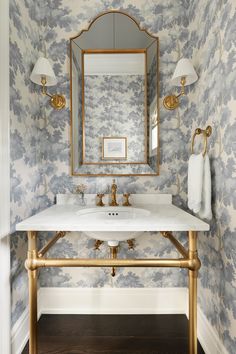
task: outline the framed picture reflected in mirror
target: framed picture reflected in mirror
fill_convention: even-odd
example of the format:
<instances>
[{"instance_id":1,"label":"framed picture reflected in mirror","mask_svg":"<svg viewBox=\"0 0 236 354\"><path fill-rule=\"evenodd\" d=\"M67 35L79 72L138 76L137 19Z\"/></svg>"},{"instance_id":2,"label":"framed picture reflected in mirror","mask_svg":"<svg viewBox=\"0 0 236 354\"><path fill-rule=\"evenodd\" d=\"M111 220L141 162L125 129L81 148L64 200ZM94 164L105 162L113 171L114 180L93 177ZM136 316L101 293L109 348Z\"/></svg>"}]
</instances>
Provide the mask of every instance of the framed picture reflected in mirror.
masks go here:
<instances>
[{"instance_id":1,"label":"framed picture reflected in mirror","mask_svg":"<svg viewBox=\"0 0 236 354\"><path fill-rule=\"evenodd\" d=\"M102 159L105 160L109 160L107 159L114 160L120 160L127 159L127 138L125 137L103 137L102 144Z\"/></svg>"}]
</instances>

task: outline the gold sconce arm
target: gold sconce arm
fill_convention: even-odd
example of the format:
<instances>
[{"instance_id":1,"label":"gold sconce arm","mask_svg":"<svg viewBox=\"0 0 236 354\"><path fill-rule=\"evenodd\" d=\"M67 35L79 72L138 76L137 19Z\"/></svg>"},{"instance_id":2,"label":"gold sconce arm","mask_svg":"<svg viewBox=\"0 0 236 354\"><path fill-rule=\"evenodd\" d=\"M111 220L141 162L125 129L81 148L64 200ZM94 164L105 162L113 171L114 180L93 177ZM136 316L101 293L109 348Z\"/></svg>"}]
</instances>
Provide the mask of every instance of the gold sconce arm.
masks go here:
<instances>
[{"instance_id":1,"label":"gold sconce arm","mask_svg":"<svg viewBox=\"0 0 236 354\"><path fill-rule=\"evenodd\" d=\"M52 95L47 92L47 88L46 86L47 82L45 77L43 77L41 78L42 90L42 94L47 96L50 97L50 102L51 106L55 109L60 110L64 108L66 104L66 100L64 96L59 94L56 94Z\"/></svg>"},{"instance_id":2,"label":"gold sconce arm","mask_svg":"<svg viewBox=\"0 0 236 354\"><path fill-rule=\"evenodd\" d=\"M173 110L179 107L179 97L185 95L185 89L186 79L187 78L183 77L181 79L181 93L180 91L179 95L169 95L164 98L163 103L164 107L169 110Z\"/></svg>"},{"instance_id":3,"label":"gold sconce arm","mask_svg":"<svg viewBox=\"0 0 236 354\"><path fill-rule=\"evenodd\" d=\"M48 97L52 98L52 95L51 95L47 92L46 79L45 77L42 77L41 81L42 85L42 93L43 95L47 95Z\"/></svg>"},{"instance_id":4,"label":"gold sconce arm","mask_svg":"<svg viewBox=\"0 0 236 354\"><path fill-rule=\"evenodd\" d=\"M181 80L181 92L179 96L184 95L185 95L185 91L186 77L182 77Z\"/></svg>"}]
</instances>

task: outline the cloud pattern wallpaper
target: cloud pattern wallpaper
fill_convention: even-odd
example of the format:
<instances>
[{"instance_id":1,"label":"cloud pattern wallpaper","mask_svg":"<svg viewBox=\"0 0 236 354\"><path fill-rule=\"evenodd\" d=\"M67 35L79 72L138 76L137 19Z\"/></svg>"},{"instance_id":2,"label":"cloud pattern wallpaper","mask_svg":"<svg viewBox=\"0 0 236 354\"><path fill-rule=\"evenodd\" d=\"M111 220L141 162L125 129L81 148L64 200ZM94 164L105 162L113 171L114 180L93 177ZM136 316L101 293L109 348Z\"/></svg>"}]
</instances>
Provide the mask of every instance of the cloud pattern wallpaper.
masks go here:
<instances>
[{"instance_id":1,"label":"cloud pattern wallpaper","mask_svg":"<svg viewBox=\"0 0 236 354\"><path fill-rule=\"evenodd\" d=\"M19 0L10 0L10 70L11 92L11 211L12 233L11 237L12 289L12 325L14 325L27 306L27 275L23 265L27 250L26 235L14 231L16 223L52 204L57 193L71 193L79 183L87 184L87 193L107 191L113 178L85 177L70 177L69 54L69 38L83 30L97 14L112 9L121 10L135 17L141 26L160 38L160 138L161 154L160 177L123 177L117 178L119 192L128 191L132 193L172 193L175 205L187 208L187 164L190 152L191 135L196 127L212 124L213 134L209 141L209 154L211 163L213 190L213 216L210 233L199 233L199 253L202 263L199 278L199 304L229 352L233 354L236 343L236 238L235 219L236 197L236 124L235 116L236 106L236 63L235 56L236 6L234 0L178 0L174 1L148 0L101 0L95 4L95 0ZM115 278L111 279L109 270L93 269L48 269L40 272L39 279L41 286L75 287L173 287L186 286L186 271L168 269L148 270L119 269ZM66 93L67 109L57 112L50 108L46 98L39 95L40 87L30 83L29 76L37 57L46 51L58 78L58 86L48 89ZM165 111L161 104L163 97L176 89L171 87L170 80L177 61L182 56L191 57L200 79L187 90L187 96L181 99L181 107L173 112ZM149 233L137 239L135 251L128 250L127 244L121 244L120 257L133 256L137 257L174 256L174 252L168 242L157 233ZM104 245L98 254L93 249L93 242L82 234L76 233L57 244L50 253L66 256L104 257L108 251ZM177 234L178 238L184 243L187 235ZM51 235L42 232L39 242Z\"/></svg>"}]
</instances>

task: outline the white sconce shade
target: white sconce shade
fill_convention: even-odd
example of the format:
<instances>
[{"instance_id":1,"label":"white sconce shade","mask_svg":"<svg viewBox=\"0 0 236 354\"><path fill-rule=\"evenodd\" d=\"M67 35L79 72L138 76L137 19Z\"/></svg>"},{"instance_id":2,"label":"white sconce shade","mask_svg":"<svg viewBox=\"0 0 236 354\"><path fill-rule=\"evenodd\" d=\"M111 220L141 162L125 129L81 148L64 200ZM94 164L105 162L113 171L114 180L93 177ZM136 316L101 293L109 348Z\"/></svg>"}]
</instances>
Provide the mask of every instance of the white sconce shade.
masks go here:
<instances>
[{"instance_id":1,"label":"white sconce shade","mask_svg":"<svg viewBox=\"0 0 236 354\"><path fill-rule=\"evenodd\" d=\"M185 81L185 86L190 85L198 80L198 77L196 72L190 60L186 58L183 58L179 60L175 69L173 76L171 80L172 84L176 86L182 86L181 82L181 78L185 77L186 83Z\"/></svg>"},{"instance_id":2,"label":"white sconce shade","mask_svg":"<svg viewBox=\"0 0 236 354\"><path fill-rule=\"evenodd\" d=\"M57 84L57 80L55 74L51 65L48 59L44 58L45 57L40 57L37 61L30 76L31 81L39 85L42 85L42 77L46 79L45 87L46 86L52 86Z\"/></svg>"},{"instance_id":3,"label":"white sconce shade","mask_svg":"<svg viewBox=\"0 0 236 354\"><path fill-rule=\"evenodd\" d=\"M176 86L180 86L181 88L181 92L177 95L173 94L169 95L164 98L163 103L164 107L169 110L174 110L179 107L179 98L184 95L185 95L185 86L190 85L198 80L198 77L196 72L190 60L186 58L181 58L178 62L171 80L171 83Z\"/></svg>"},{"instance_id":4,"label":"white sconce shade","mask_svg":"<svg viewBox=\"0 0 236 354\"><path fill-rule=\"evenodd\" d=\"M54 72L49 60L44 57L40 57L37 61L30 76L30 80L36 84L41 85L42 87L42 94L47 96L50 97L50 101L51 105L54 109L60 110L65 107L66 103L66 100L64 96L60 94L48 94L46 86L52 86L57 84L57 80Z\"/></svg>"}]
</instances>

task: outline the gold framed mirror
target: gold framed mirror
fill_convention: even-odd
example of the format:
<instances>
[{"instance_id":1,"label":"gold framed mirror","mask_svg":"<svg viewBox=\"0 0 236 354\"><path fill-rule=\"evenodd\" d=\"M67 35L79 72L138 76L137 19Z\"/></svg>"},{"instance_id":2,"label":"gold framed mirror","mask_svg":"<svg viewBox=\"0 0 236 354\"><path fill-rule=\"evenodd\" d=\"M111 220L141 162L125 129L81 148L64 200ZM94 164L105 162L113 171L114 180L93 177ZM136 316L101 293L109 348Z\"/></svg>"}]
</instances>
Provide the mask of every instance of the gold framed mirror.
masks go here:
<instances>
[{"instance_id":1,"label":"gold framed mirror","mask_svg":"<svg viewBox=\"0 0 236 354\"><path fill-rule=\"evenodd\" d=\"M111 11L99 15L94 19L86 30L81 31L79 35L70 39L70 84L71 106L71 163L72 175L85 176L104 176L159 175L159 49L158 38L151 35L145 30L140 28L136 20L128 15L119 11ZM104 158L104 150L107 157Z\"/></svg>"}]
</instances>

